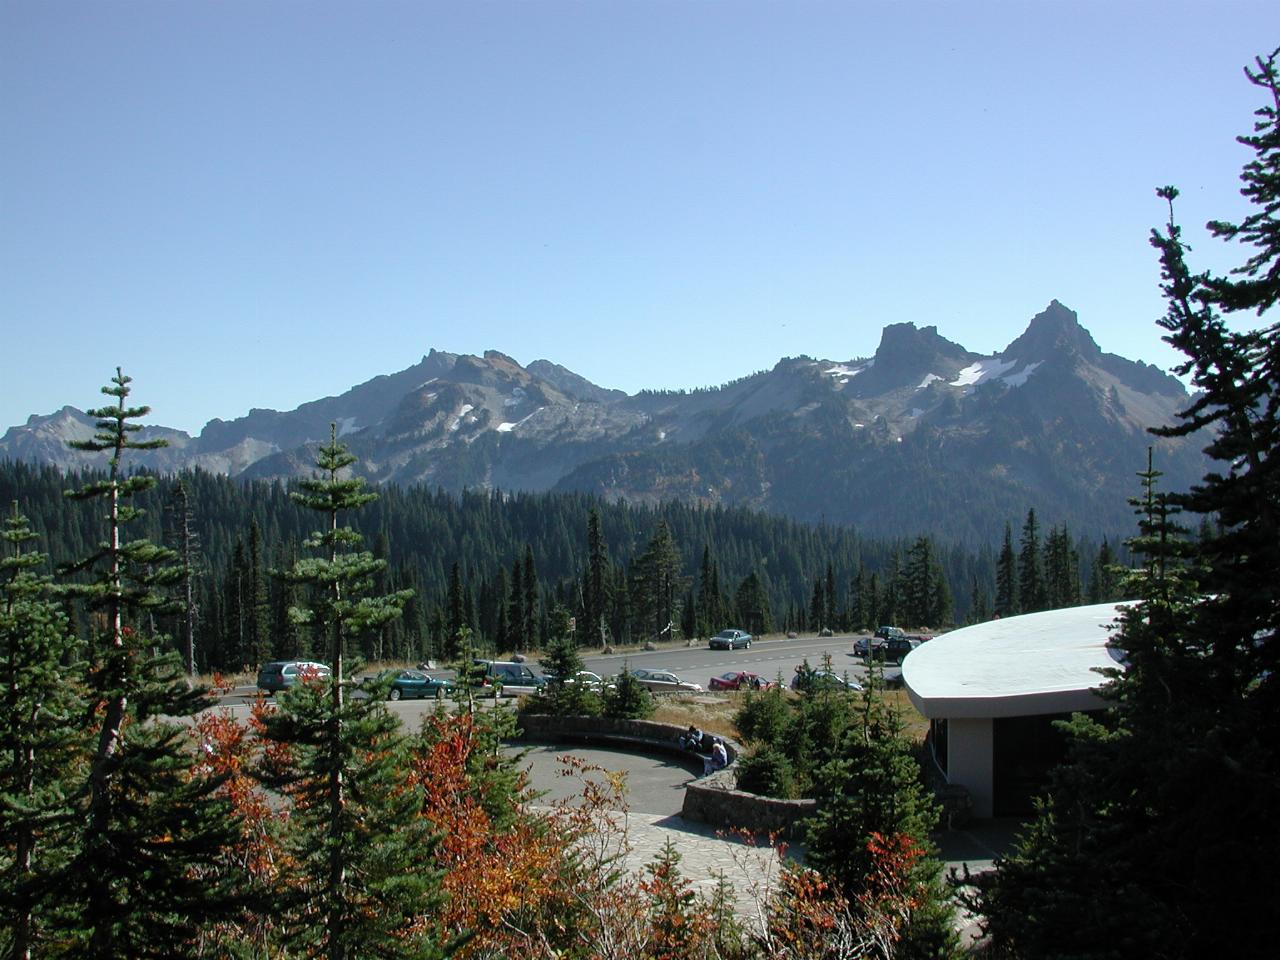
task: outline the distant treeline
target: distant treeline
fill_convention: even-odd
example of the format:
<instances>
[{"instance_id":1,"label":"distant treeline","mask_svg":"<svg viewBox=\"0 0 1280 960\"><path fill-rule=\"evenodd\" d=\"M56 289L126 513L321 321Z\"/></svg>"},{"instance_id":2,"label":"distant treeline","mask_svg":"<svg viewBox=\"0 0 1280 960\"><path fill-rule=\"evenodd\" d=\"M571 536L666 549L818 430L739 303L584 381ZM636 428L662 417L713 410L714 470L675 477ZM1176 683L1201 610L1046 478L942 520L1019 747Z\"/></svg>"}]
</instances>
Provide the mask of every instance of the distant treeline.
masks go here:
<instances>
[{"instance_id":1,"label":"distant treeline","mask_svg":"<svg viewBox=\"0 0 1280 960\"><path fill-rule=\"evenodd\" d=\"M389 562L381 589L414 591L404 617L356 652L370 659L449 657L461 625L469 626L483 649L539 648L549 636L557 609L578 621L575 636L582 645L637 642L661 636L701 636L734 624L756 631L869 628L883 621L934 629L985 618L996 609L999 556L995 543L975 550L936 542L926 533L898 539L866 539L850 528L791 521L738 508L613 504L585 494L470 492L457 495L421 487L384 487L377 501L350 518L375 553ZM185 494L198 663L205 669L237 668L271 658L314 654L306 632L288 621L291 588L270 574L293 564L315 520L292 502L284 482L241 481L198 470L161 478L138 502L147 514L135 527L137 535L181 549L180 488ZM14 462L0 463L0 502L17 501L55 564L86 554L99 535L98 507L67 500L62 493L93 478ZM1066 564L1067 585L1053 594L1068 599L1090 596L1100 545L1071 538L1064 526L1053 532L1055 570ZM181 612L166 626L174 637L184 633Z\"/></svg>"}]
</instances>

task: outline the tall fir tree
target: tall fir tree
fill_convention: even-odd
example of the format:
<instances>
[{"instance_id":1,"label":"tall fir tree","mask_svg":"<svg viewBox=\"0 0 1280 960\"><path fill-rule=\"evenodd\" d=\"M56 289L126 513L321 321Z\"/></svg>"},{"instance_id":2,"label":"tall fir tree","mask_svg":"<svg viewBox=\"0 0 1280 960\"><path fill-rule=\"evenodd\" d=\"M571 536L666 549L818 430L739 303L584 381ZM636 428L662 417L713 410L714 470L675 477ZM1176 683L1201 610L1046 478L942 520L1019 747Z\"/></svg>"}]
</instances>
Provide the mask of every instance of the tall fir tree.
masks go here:
<instances>
[{"instance_id":1,"label":"tall fir tree","mask_svg":"<svg viewBox=\"0 0 1280 960\"><path fill-rule=\"evenodd\" d=\"M42 880L59 872L72 848L70 827L77 813L73 802L75 769L89 749L80 715L83 707L74 684L66 682L65 674L78 672L81 647L53 593L51 578L44 571L48 557L29 548L37 537L14 501L2 535L3 547L0 557L0 686L3 690L4 709L0 719L0 923L0 943L8 944L9 955L19 960L45 954L50 889Z\"/></svg>"},{"instance_id":2,"label":"tall fir tree","mask_svg":"<svg viewBox=\"0 0 1280 960\"><path fill-rule=\"evenodd\" d=\"M460 646L461 631L469 625L466 618L466 608L464 587L459 563L455 561L450 568L447 602L447 622L448 644L445 653L447 658L455 657Z\"/></svg>"},{"instance_id":3,"label":"tall fir tree","mask_svg":"<svg viewBox=\"0 0 1280 960\"><path fill-rule=\"evenodd\" d=\"M87 573L91 579L70 584L67 590L85 601L101 628L90 651L88 730L95 741L81 793L85 806L73 843L75 852L58 883L58 896L76 925L65 933L77 945L73 953L91 958L195 956L201 927L229 914L237 907L237 878L220 854L239 838L229 802L214 793L220 781L192 767L191 736L182 721L212 704L206 690L189 688L181 660L173 653L153 653L167 641L147 634L152 612L170 603L162 592L182 577L173 552L143 539L125 540L126 527L143 516L131 500L156 484L155 476L125 471L125 452L164 446L164 440L140 440L135 437L149 408L126 406L131 380L120 369L102 392L117 402L88 412L97 422L93 439L71 443L78 450L110 454L107 474L68 494L75 499L101 501L105 507L104 540L94 553L67 567L67 573Z\"/></svg>"},{"instance_id":4,"label":"tall fir tree","mask_svg":"<svg viewBox=\"0 0 1280 960\"><path fill-rule=\"evenodd\" d=\"M1021 612L1018 594L1018 579L1017 560L1014 550L1010 524L1006 523L1002 547L998 558L996 572L996 587L994 612L997 617L1006 617L1015 615Z\"/></svg>"},{"instance_id":5,"label":"tall fir tree","mask_svg":"<svg viewBox=\"0 0 1280 960\"><path fill-rule=\"evenodd\" d=\"M1042 564L1041 545L1038 521L1033 507L1028 512L1021 535L1018 559L1018 591L1020 612L1028 613L1044 610L1046 602Z\"/></svg>"},{"instance_id":6,"label":"tall fir tree","mask_svg":"<svg viewBox=\"0 0 1280 960\"><path fill-rule=\"evenodd\" d=\"M199 548L199 538L195 530L195 520L186 484L180 478L174 487L168 509L168 517L172 543L183 572L180 588L182 643L182 651L188 675L194 677L198 670L196 656L196 639L199 610L196 600L196 574L200 563Z\"/></svg>"},{"instance_id":7,"label":"tall fir tree","mask_svg":"<svg viewBox=\"0 0 1280 960\"><path fill-rule=\"evenodd\" d=\"M699 570L697 604L698 602L698 635L708 637L724 628L728 618L725 601L721 590L719 570L711 551L710 544L705 544Z\"/></svg>"},{"instance_id":8,"label":"tall fir tree","mask_svg":"<svg viewBox=\"0 0 1280 960\"><path fill-rule=\"evenodd\" d=\"M581 643L602 643L609 600L606 591L608 580L608 554L598 509L592 507L588 517L588 565L584 580L583 624L579 627L578 634Z\"/></svg>"},{"instance_id":9,"label":"tall fir tree","mask_svg":"<svg viewBox=\"0 0 1280 960\"><path fill-rule=\"evenodd\" d=\"M1280 770L1280 559L1280 456L1280 330L1274 322L1254 330L1232 331L1224 314L1269 312L1280 297L1280 78L1278 49L1245 73L1265 94L1252 134L1238 139L1255 153L1243 169L1244 194L1255 210L1239 224L1210 223L1210 232L1255 248L1232 278L1192 272L1186 262L1187 247L1173 215L1174 187L1157 191L1169 204L1169 222L1151 235L1162 266L1166 340L1188 358L1174 372L1189 376L1196 393L1176 425L1154 432L1182 436L1202 429L1216 467L1189 491L1157 496L1154 468L1145 473L1136 547L1145 560L1125 588L1137 601L1125 611L1114 643L1126 660L1106 691L1114 707L1104 722L1075 721L1072 762L1058 772L1044 807L1014 855L981 884L986 898L977 906L990 917L995 943L1025 957L1202 956L1266 956L1274 952L1274 865L1280 857L1280 836L1270 827ZM1178 509L1214 520L1207 535L1188 544L1174 524Z\"/></svg>"},{"instance_id":10,"label":"tall fir tree","mask_svg":"<svg viewBox=\"0 0 1280 960\"><path fill-rule=\"evenodd\" d=\"M299 482L290 496L324 522L304 543L314 556L300 558L283 577L305 590L305 605L293 609L293 618L312 627L327 644L331 675L298 684L279 698L279 709L264 720L264 736L277 747L265 753L263 781L293 801L286 847L298 866L294 882L282 895L280 923L287 943L330 960L364 957L432 957L440 955L429 926L422 924L438 900L438 874L432 858L432 828L424 814L422 790L404 782L409 746L384 701L385 688L372 690L372 697L347 697L346 651L362 633L378 629L400 614L409 594L371 594L372 581L386 563L361 548L361 535L341 523L343 515L375 500L361 479L343 475L356 458L337 439L334 425L329 442L317 451L316 474Z\"/></svg>"},{"instance_id":11,"label":"tall fir tree","mask_svg":"<svg viewBox=\"0 0 1280 960\"><path fill-rule=\"evenodd\" d=\"M655 533L644 551L633 564L633 591L639 610L641 628L649 639L671 639L676 615L677 598L682 590L681 559L671 532L665 520L661 520Z\"/></svg>"},{"instance_id":12,"label":"tall fir tree","mask_svg":"<svg viewBox=\"0 0 1280 960\"><path fill-rule=\"evenodd\" d=\"M523 613L523 621L521 629L521 643L517 650L530 650L538 646L539 640L540 605L539 598L539 585L532 545L526 544L523 563L523 588L524 592Z\"/></svg>"},{"instance_id":13,"label":"tall fir tree","mask_svg":"<svg viewBox=\"0 0 1280 960\"><path fill-rule=\"evenodd\" d=\"M1119 566L1116 557L1108 539L1104 538L1091 567L1088 595L1089 602L1094 604L1122 599L1120 588Z\"/></svg>"},{"instance_id":14,"label":"tall fir tree","mask_svg":"<svg viewBox=\"0 0 1280 960\"><path fill-rule=\"evenodd\" d=\"M735 596L735 605L744 629L752 634L759 635L771 632L774 626L767 594L757 573L753 570L740 584Z\"/></svg>"},{"instance_id":15,"label":"tall fir tree","mask_svg":"<svg viewBox=\"0 0 1280 960\"><path fill-rule=\"evenodd\" d=\"M248 665L257 665L270 658L269 598L265 580L265 570L261 529L255 517L250 523L249 539L246 557L246 576L243 593L245 626L243 654Z\"/></svg>"}]
</instances>

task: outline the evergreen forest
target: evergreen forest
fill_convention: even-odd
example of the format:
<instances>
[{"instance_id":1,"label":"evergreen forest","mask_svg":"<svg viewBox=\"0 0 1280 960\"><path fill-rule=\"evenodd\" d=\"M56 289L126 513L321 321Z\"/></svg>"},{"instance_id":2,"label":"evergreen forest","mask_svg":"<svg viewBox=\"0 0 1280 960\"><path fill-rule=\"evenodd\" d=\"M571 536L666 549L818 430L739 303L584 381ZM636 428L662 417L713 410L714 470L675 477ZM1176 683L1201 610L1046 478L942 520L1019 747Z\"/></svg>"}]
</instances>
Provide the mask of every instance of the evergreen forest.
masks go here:
<instances>
[{"instance_id":1,"label":"evergreen forest","mask_svg":"<svg viewBox=\"0 0 1280 960\"><path fill-rule=\"evenodd\" d=\"M1123 548L1074 538L1065 526L1042 529L1033 511L1022 526L1018 555L1011 561L994 544L978 550L938 542L928 533L894 540L871 539L845 528L780 519L737 508L696 508L672 502L656 508L604 502L582 494L465 492L389 487L351 522L387 567L378 577L382 588L411 592L403 616L363 642L359 654L368 660L448 660L456 654L459 628L468 626L479 651L537 650L549 642L553 612L561 608L576 620L575 638L581 647L707 636L729 625L755 632L873 630L882 622L929 630L1089 599L1118 599L1112 568ZM287 619L296 589L274 573L291 567L313 523L290 496L293 484L233 479L198 471L161 477L138 495L140 535L180 552L189 576L170 590L183 603L162 616L164 630L181 649L189 635L197 672L237 670L272 659L320 656L308 630ZM56 566L83 554L98 538L94 505L66 499L64 490L100 479L14 462L0 463L0 502L17 504L41 536L41 546ZM1019 562L1051 587L1024 589L1025 603L999 585ZM84 610L71 607L83 624Z\"/></svg>"}]
</instances>

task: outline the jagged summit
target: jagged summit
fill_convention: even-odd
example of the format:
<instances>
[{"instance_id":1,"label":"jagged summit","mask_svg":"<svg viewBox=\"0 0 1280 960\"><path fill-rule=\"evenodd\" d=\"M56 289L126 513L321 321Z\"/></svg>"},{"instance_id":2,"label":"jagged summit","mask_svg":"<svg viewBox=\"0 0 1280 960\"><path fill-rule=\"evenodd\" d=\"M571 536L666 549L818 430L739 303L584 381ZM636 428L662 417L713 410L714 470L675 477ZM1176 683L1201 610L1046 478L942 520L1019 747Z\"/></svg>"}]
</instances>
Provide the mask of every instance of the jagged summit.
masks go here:
<instances>
[{"instance_id":1,"label":"jagged summit","mask_svg":"<svg viewBox=\"0 0 1280 960\"><path fill-rule=\"evenodd\" d=\"M1003 352L1003 356L1016 358L1025 362L1043 361L1056 354L1067 354L1093 360L1100 356L1102 352L1087 330L1080 324L1076 313L1054 299L1043 311L1032 318L1025 332L1011 343Z\"/></svg>"}]
</instances>

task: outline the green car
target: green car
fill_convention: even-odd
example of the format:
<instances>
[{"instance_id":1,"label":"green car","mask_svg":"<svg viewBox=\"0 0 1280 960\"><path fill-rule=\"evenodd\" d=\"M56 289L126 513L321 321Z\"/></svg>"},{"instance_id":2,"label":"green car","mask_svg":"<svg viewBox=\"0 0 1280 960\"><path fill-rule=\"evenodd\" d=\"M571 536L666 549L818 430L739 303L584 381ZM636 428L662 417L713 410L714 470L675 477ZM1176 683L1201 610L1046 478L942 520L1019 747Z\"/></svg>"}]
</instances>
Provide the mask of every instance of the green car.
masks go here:
<instances>
[{"instance_id":1,"label":"green car","mask_svg":"<svg viewBox=\"0 0 1280 960\"><path fill-rule=\"evenodd\" d=\"M378 683L385 683L389 678L391 682L387 694L389 700L432 698L439 699L453 695L454 683L449 679L433 677L417 669L400 669L398 670L386 670L378 675Z\"/></svg>"}]
</instances>

